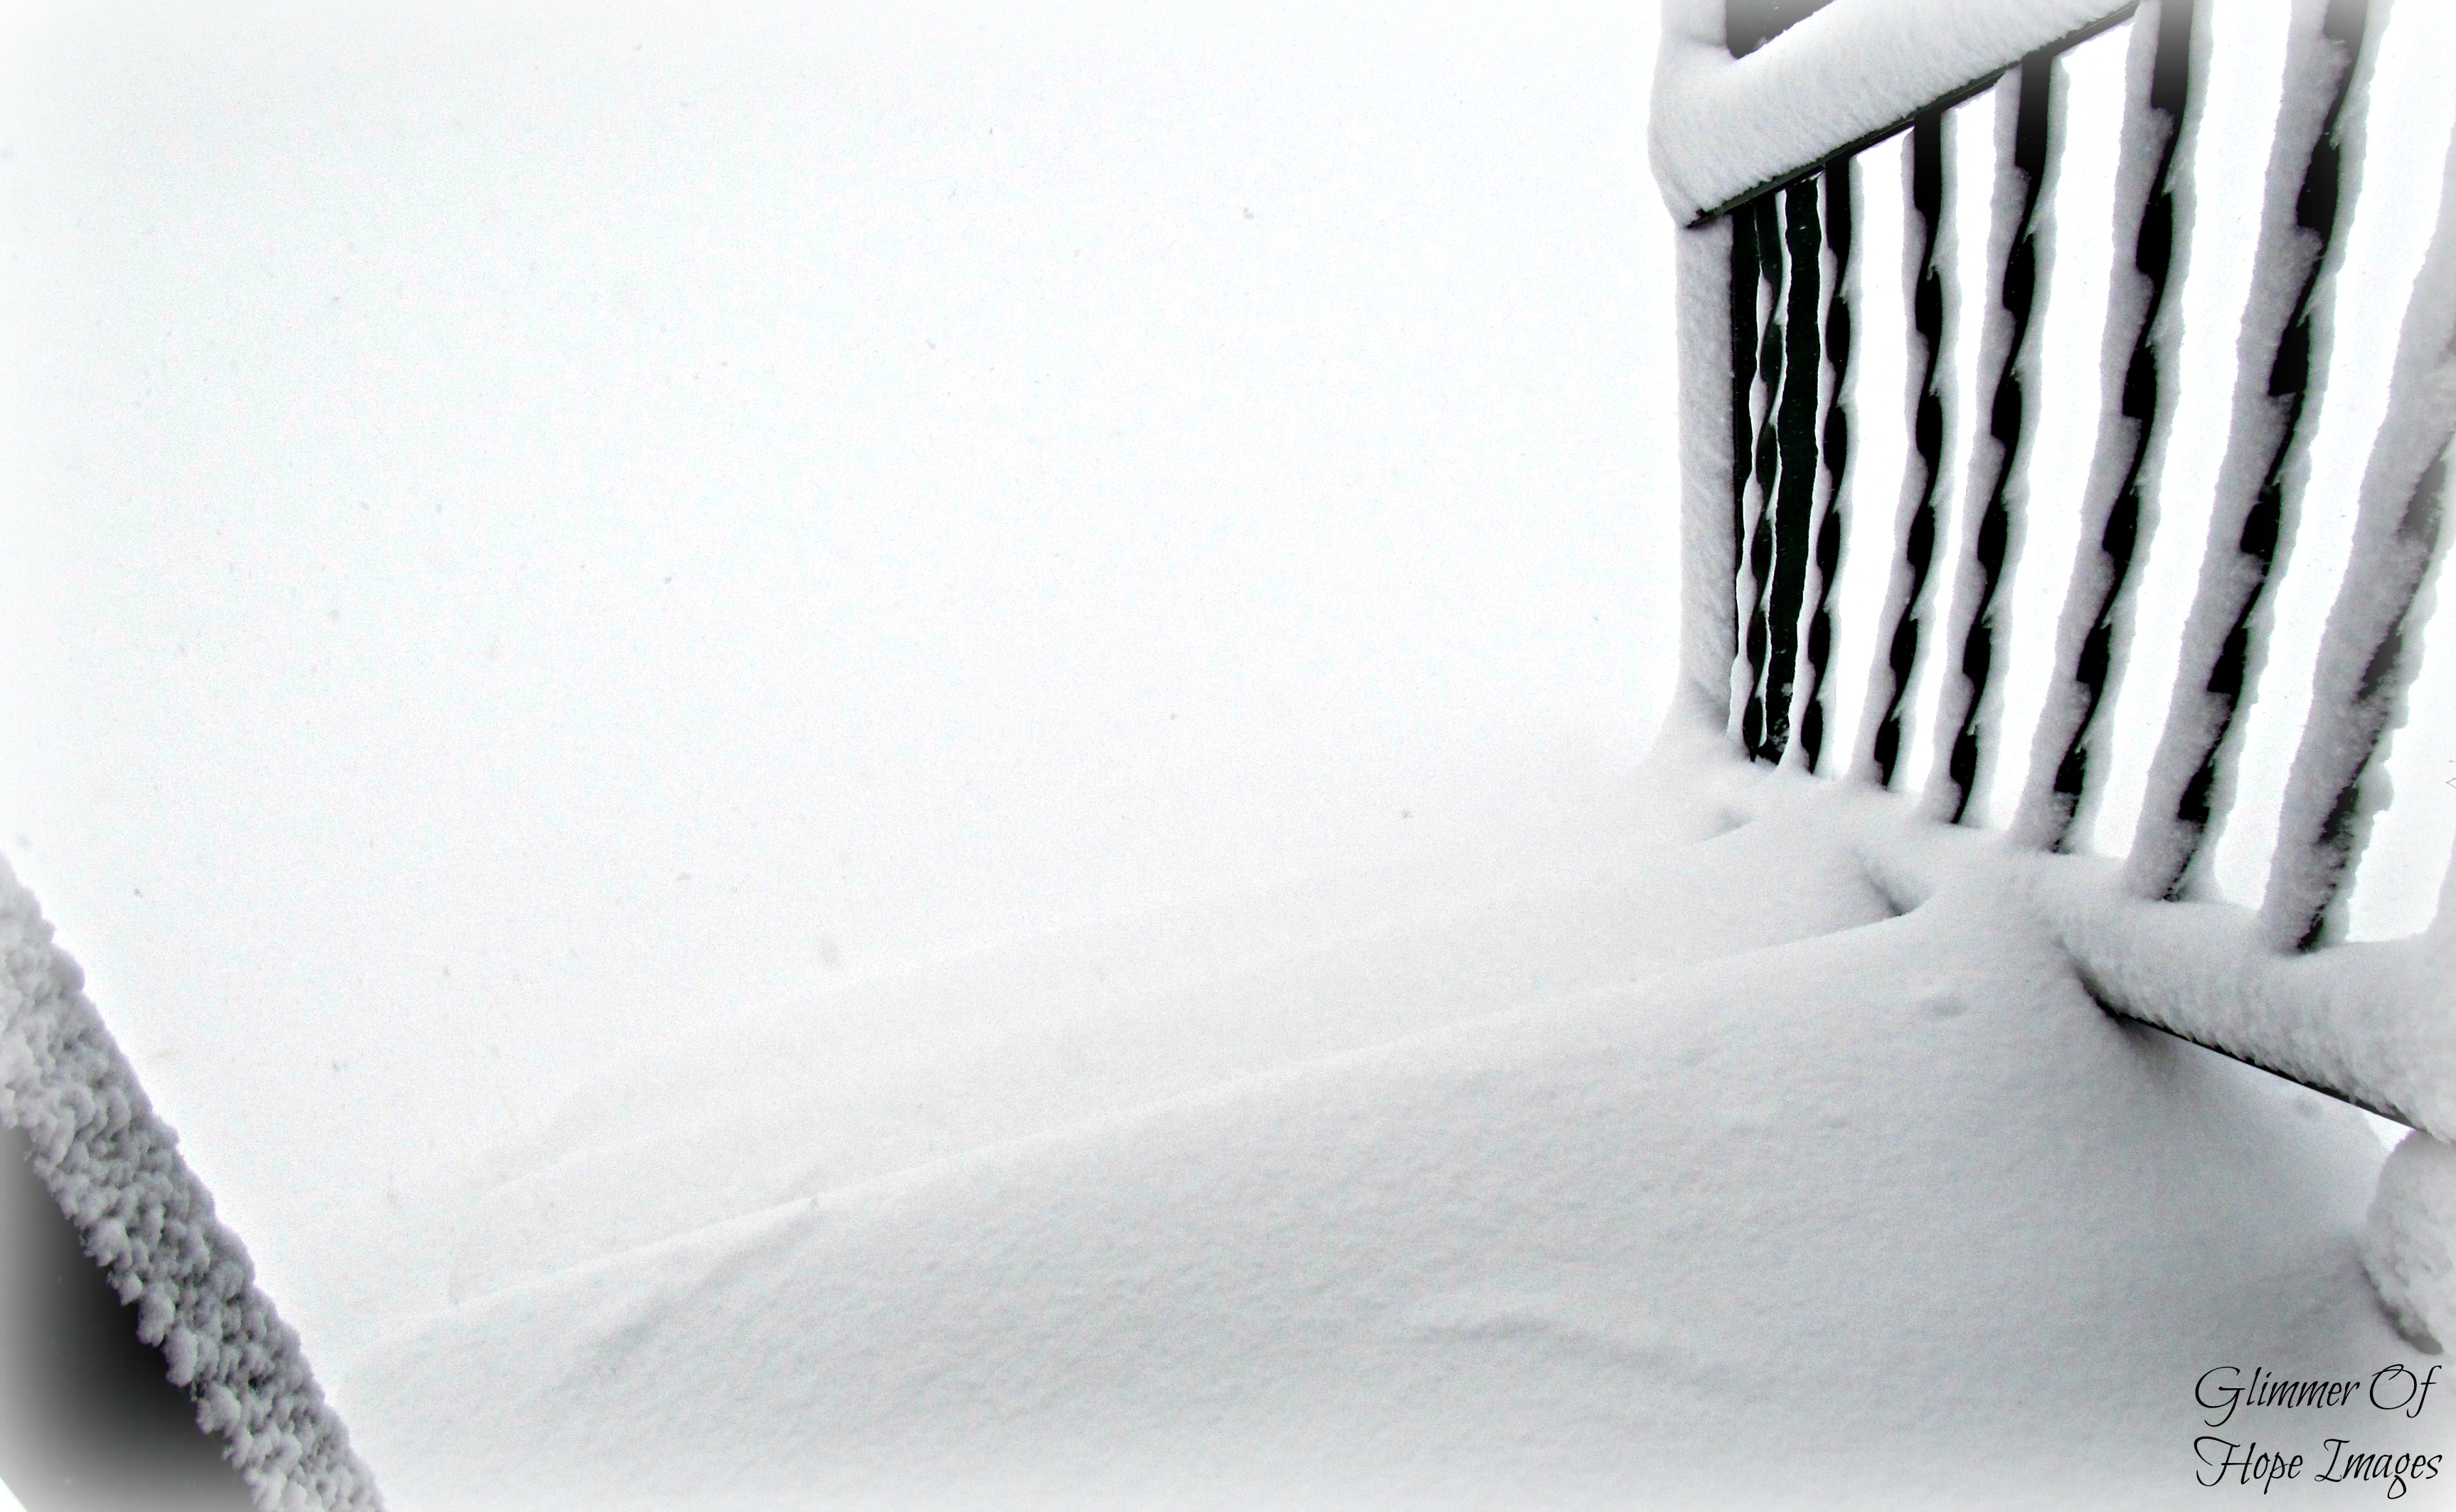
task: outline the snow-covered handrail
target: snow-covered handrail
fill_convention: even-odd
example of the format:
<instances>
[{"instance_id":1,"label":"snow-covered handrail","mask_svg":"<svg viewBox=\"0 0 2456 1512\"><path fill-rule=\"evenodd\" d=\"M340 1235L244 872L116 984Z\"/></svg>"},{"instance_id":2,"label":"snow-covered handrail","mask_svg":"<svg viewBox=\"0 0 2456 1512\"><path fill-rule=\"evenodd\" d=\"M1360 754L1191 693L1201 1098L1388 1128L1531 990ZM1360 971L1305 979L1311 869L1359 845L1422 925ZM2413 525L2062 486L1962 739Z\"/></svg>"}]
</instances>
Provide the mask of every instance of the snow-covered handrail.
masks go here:
<instances>
[{"instance_id":1,"label":"snow-covered handrail","mask_svg":"<svg viewBox=\"0 0 2456 1512\"><path fill-rule=\"evenodd\" d=\"M154 1113L133 1071L82 991L81 970L56 944L33 899L0 860L0 1122L27 1133L34 1170L124 1302L136 1304L138 1336L162 1349L172 1381L189 1393L204 1429L218 1436L256 1505L268 1512L375 1512L381 1504L369 1473L350 1448L346 1429L327 1405L293 1332L255 1282L253 1266L241 1241L215 1218L212 1198L178 1153L175 1133Z\"/></svg>"},{"instance_id":2,"label":"snow-covered handrail","mask_svg":"<svg viewBox=\"0 0 2456 1512\"><path fill-rule=\"evenodd\" d=\"M2258 692L2274 582L2292 544L2333 332L2335 271L2350 221L2384 0L2292 0L2281 102L2234 375L2234 410L2181 659L2137 837L2120 867L2065 856L2104 786L2104 718L2124 672L2136 566L2159 520L2157 490L2174 416L2181 325L2172 295L2192 233L2194 102L2210 78L2208 27L2197 0L2142 0L2130 32L2113 229L2118 252L2100 353L2103 391L2088 478L2075 498L2033 499L2028 458L2041 391L2036 315L2055 233L2044 188L2059 155L2063 52L2131 12L2076 0L1943 9L1904 0L1834 0L1740 58L1724 48L1725 0L1669 0L1652 123L1655 168L1679 234L1685 598L1679 717L1756 766L1890 789L1908 772L1906 708L1922 663L1938 658L1930 778L1912 807L1933 825L1965 828L2001 746L2005 591L2027 520L2052 509L2080 526L2028 766L1996 856L2036 856L2040 917L2114 1011L2456 1141L2456 1004L2439 985L2456 979L2456 905L2397 950L2334 946L2339 902L2379 802L2374 762L2416 668L2428 576L2441 550L2456 411L2456 176L2440 193L2440 222L2403 327L2387 413L2367 466L2346 579L2328 626L2262 909L2196 901L2171 929L2155 911L2204 898L2205 839L2234 798L2241 715ZM1904 131L1904 268L1907 459L1890 540L1890 580L1852 749L1831 750L1834 579L1847 528L1867 508L1852 496L1859 271L1852 248L1865 237L1858 150ZM1955 105L1994 87L1996 169L1983 291L1958 287L1951 198ZM1942 355L1966 305L1976 321L1977 399L1958 539L1946 540L1939 502L1958 424Z\"/></svg>"},{"instance_id":3,"label":"snow-covered handrail","mask_svg":"<svg viewBox=\"0 0 2456 1512\"><path fill-rule=\"evenodd\" d=\"M1741 59L1726 47L1725 0L1665 0L1649 132L1653 171L1675 221L1694 226L1903 128L1919 113L1976 92L2032 52L2078 40L2120 20L2132 7L2101 0L1991 0L1985 4L1937 4L1933 0L1836 0Z\"/></svg>"}]
</instances>

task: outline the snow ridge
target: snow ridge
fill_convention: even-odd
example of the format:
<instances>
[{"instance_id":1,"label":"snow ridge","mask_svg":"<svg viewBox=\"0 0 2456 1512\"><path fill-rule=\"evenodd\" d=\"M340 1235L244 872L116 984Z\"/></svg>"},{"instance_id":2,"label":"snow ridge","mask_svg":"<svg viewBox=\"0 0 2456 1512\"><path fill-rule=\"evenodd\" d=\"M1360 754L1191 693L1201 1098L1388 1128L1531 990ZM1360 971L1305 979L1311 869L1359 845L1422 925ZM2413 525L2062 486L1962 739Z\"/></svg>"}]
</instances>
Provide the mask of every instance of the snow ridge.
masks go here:
<instances>
[{"instance_id":1,"label":"snow ridge","mask_svg":"<svg viewBox=\"0 0 2456 1512\"><path fill-rule=\"evenodd\" d=\"M264 1512L374 1512L382 1505L367 1470L351 1452L345 1428L326 1405L295 1335L254 1283L253 1264L238 1237L215 1219L211 1196L177 1154L175 1133L154 1113L130 1066L82 991L82 970L56 945L33 897L0 860L0 1119L27 1131L38 1174L124 1301L137 1304L139 1337L163 1350L171 1379L189 1391L202 1426L227 1440L226 1453Z\"/></svg>"}]
</instances>

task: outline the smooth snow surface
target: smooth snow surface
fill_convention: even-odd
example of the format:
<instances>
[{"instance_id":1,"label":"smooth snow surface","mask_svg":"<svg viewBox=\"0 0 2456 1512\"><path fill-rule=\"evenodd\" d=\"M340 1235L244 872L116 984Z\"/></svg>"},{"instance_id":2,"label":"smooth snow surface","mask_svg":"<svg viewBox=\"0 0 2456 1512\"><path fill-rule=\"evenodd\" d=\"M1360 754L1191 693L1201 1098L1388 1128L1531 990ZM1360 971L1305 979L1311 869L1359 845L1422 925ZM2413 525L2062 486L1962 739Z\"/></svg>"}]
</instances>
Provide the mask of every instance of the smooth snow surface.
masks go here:
<instances>
[{"instance_id":1,"label":"smooth snow surface","mask_svg":"<svg viewBox=\"0 0 2456 1512\"><path fill-rule=\"evenodd\" d=\"M1683 831L1597 813L1586 845L1266 897L958 960L744 1021L690 1060L601 1082L502 1160L464 1231L458 1304L376 1346L338 1395L395 1506L1073 1506L1814 1504L2173 1503L2195 1496L2193 1380L2215 1364L2347 1378L2419 1357L2373 1299L2357 1244L2383 1149L2354 1111L2103 1012L2022 897L1973 868L1897 917L1841 825L1808 803L1733 828L1710 807ZM2363 1430L2384 1448L2438 1426L2382 1418Z\"/></svg>"},{"instance_id":2,"label":"smooth snow surface","mask_svg":"<svg viewBox=\"0 0 2456 1512\"><path fill-rule=\"evenodd\" d=\"M2456 1149L2416 1133L2402 1140L2390 1157L2374 1202L2364 1253L2366 1267L2391 1313L2408 1332L2437 1341L2456 1338Z\"/></svg>"}]
</instances>

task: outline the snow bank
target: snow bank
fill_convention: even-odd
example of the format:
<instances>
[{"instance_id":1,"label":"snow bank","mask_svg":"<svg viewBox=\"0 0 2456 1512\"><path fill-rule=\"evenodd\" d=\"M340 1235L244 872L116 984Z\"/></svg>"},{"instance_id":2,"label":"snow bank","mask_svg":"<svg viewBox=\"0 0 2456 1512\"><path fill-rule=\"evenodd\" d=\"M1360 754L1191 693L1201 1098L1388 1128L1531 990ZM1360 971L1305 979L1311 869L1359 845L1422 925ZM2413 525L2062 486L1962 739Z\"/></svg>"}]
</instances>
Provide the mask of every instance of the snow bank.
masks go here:
<instances>
[{"instance_id":1,"label":"snow bank","mask_svg":"<svg viewBox=\"0 0 2456 1512\"><path fill-rule=\"evenodd\" d=\"M235 1236L215 1219L212 1198L176 1153L176 1135L154 1113L92 1006L82 994L82 972L57 946L33 899L0 860L0 1119L27 1131L36 1171L124 1300L136 1305L139 1336L163 1350L170 1379L189 1391L205 1429L220 1435L259 1508L374 1509L381 1503L340 1422L326 1406L294 1335L255 1284L247 1253Z\"/></svg>"},{"instance_id":2,"label":"snow bank","mask_svg":"<svg viewBox=\"0 0 2456 1512\"><path fill-rule=\"evenodd\" d=\"M2357 1238L2383 1151L2351 1109L2104 1013L2023 889L1988 867L1954 871L1895 918L1849 826L1827 810L1773 806L1718 839L1653 842L1600 869L1417 889L1378 921L1339 910L1316 939L1300 895L1237 925L1279 941L1253 960L1213 949L1198 978L1000 1018L992 1037L924 1055L890 1032L787 1022L675 1072L609 1086L520 1157L531 1202L501 1201L480 1223L531 1224L483 1295L381 1344L341 1390L359 1438L401 1505L1540 1505L1917 1503L2166 1503L2196 1495L2194 1380L2219 1364L2337 1378L2415 1359L2364 1283ZM2362 1422L2364 1449L2421 1442L2438 1420ZM939 978L993 999L997 971L984 957ZM673 1186L724 1187L687 1219ZM624 1206L656 1221L618 1233Z\"/></svg>"}]
</instances>

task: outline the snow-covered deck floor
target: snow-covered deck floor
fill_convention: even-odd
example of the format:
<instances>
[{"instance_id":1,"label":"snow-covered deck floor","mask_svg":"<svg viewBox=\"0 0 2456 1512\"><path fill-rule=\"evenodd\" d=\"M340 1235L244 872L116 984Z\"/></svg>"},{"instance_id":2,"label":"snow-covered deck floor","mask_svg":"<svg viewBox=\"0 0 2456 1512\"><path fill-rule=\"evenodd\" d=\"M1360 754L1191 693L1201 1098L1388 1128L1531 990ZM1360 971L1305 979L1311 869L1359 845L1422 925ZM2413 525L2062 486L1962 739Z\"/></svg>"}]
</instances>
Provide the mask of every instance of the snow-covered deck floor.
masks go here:
<instances>
[{"instance_id":1,"label":"snow-covered deck floor","mask_svg":"<svg viewBox=\"0 0 2456 1512\"><path fill-rule=\"evenodd\" d=\"M1906 1503L2164 1504L2198 1501L2194 1379L2215 1365L2344 1379L2424 1359L2389 1326L2361 1272L2355 1242L2384 1150L2359 1113L2101 1011L2010 891L1965 879L1898 917L1814 800L1703 839L1713 824L1602 813L1580 838L997 950L768 1014L697 1055L600 1085L502 1164L467 1223L452 1308L378 1347L335 1394L392 1505L1361 1506ZM2431 1422L2364 1411L2358 1447L2404 1448ZM2245 1411L2229 1437L2319 1442L2308 1421Z\"/></svg>"}]
</instances>

